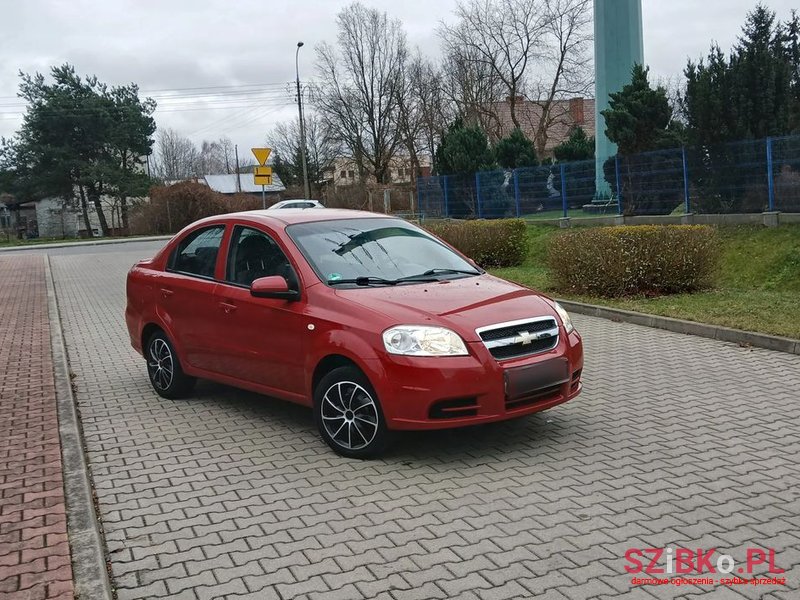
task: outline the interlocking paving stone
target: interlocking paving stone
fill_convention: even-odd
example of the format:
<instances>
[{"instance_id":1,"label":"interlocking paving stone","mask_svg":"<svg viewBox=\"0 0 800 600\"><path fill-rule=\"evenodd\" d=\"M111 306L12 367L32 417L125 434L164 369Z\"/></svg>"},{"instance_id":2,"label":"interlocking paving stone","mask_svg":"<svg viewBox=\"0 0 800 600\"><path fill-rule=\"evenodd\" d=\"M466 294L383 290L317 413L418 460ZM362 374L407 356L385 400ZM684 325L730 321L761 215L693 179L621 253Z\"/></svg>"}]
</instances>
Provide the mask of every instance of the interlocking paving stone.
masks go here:
<instances>
[{"instance_id":1,"label":"interlocking paving stone","mask_svg":"<svg viewBox=\"0 0 800 600\"><path fill-rule=\"evenodd\" d=\"M0 256L0 393L0 598L73 598L72 574L67 529L55 387L50 341L45 263L41 256Z\"/></svg>"},{"instance_id":2,"label":"interlocking paving stone","mask_svg":"<svg viewBox=\"0 0 800 600\"><path fill-rule=\"evenodd\" d=\"M625 570L624 552L631 547L716 547L743 562L747 546L775 547L778 565L786 569L786 587L714 588L714 597L794 598L800 586L800 357L578 315L574 319L586 342L585 392L573 402L527 418L468 430L405 434L383 459L366 462L345 460L331 453L316 434L308 409L204 381L189 400L162 400L150 390L142 358L130 349L123 320L125 274L134 260L150 255L146 245L127 252L118 245L110 252L56 256L51 258L87 445L115 578L133 575L119 590L119 598L290 597L485 598L540 597L549 598L695 598L713 591L709 586L634 586Z\"/></svg>"}]
</instances>

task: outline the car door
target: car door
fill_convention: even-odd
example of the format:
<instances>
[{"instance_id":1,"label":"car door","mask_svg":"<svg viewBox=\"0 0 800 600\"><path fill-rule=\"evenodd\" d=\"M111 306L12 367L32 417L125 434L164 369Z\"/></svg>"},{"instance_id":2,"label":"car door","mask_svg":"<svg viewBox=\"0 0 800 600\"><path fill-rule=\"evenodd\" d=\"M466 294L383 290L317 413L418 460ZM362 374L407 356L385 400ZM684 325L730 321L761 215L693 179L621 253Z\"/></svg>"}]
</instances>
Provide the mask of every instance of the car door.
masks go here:
<instances>
[{"instance_id":1,"label":"car door","mask_svg":"<svg viewBox=\"0 0 800 600\"><path fill-rule=\"evenodd\" d=\"M225 224L217 224L191 231L179 242L169 259L166 270L160 278L157 291L158 313L168 326L179 348L181 362L195 368L214 371L215 342L219 335L218 325L219 315L214 297L214 291L218 284L215 277L220 250L225 230Z\"/></svg>"},{"instance_id":2,"label":"car door","mask_svg":"<svg viewBox=\"0 0 800 600\"><path fill-rule=\"evenodd\" d=\"M225 333L221 340L220 360L226 373L241 380L293 396L302 396L305 390L304 367L305 338L308 332L304 296L298 301L252 297L249 287L256 278L277 275L285 277L292 288L299 289L300 284L295 267L273 237L264 231L252 226L234 225L229 243L224 278L215 291L215 298Z\"/></svg>"}]
</instances>

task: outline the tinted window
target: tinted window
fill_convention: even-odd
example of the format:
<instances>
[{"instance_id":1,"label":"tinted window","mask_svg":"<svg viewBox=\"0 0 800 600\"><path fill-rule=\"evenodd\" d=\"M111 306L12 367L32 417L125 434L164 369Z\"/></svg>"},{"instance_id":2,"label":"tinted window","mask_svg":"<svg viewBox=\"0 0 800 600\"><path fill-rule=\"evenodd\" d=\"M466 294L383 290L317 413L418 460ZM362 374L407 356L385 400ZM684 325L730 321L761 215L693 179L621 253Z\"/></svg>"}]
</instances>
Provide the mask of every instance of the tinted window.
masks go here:
<instances>
[{"instance_id":1,"label":"tinted window","mask_svg":"<svg viewBox=\"0 0 800 600\"><path fill-rule=\"evenodd\" d=\"M315 206L314 203L308 202L297 202L293 203L290 203L283 206L283 208L312 208Z\"/></svg>"},{"instance_id":2,"label":"tinted window","mask_svg":"<svg viewBox=\"0 0 800 600\"><path fill-rule=\"evenodd\" d=\"M180 242L171 269L184 273L205 277L214 278L216 261L224 231L224 225L219 225L195 231L188 235Z\"/></svg>"},{"instance_id":3,"label":"tinted window","mask_svg":"<svg viewBox=\"0 0 800 600\"><path fill-rule=\"evenodd\" d=\"M323 281L332 282L343 279L347 280L359 277L375 277L390 279L419 275L429 270L455 269L477 274L473 266L440 242L422 230L402 220L377 218L336 220L297 224L286 228L288 232ZM465 275L456 273L451 275L456 277Z\"/></svg>"},{"instance_id":4,"label":"tinted window","mask_svg":"<svg viewBox=\"0 0 800 600\"><path fill-rule=\"evenodd\" d=\"M256 278L279 275L291 281L292 277L292 271L289 261L283 252L273 239L263 232L247 227L237 226L232 237L226 279L227 281L249 287Z\"/></svg>"}]
</instances>

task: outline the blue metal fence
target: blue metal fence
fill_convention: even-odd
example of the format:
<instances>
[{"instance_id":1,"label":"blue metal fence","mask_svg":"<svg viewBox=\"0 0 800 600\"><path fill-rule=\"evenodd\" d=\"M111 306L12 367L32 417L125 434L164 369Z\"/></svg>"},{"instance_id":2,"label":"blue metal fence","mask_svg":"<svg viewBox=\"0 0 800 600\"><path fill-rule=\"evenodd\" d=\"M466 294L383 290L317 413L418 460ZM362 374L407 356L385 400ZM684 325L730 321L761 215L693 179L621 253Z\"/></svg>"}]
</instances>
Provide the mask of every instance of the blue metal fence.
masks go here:
<instances>
[{"instance_id":1,"label":"blue metal fence","mask_svg":"<svg viewBox=\"0 0 800 600\"><path fill-rule=\"evenodd\" d=\"M603 176L611 192L611 197L603 198L596 193L596 166L594 160L581 161L507 170L418 178L418 209L429 217L474 218L497 218L530 215L545 211L563 215L598 214L653 215L700 213L750 213L767 211L800 212L800 135L737 142L717 146L677 148L610 158L603 166Z\"/></svg>"}]
</instances>

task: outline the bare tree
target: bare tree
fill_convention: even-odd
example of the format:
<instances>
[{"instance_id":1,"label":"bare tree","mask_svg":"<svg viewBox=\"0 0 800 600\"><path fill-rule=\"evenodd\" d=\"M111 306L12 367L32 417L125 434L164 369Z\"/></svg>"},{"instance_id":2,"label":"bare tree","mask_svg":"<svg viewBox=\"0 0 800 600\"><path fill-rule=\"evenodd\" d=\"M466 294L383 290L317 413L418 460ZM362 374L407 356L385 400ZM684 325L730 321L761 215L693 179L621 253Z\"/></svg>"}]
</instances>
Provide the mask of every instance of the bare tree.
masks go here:
<instances>
[{"instance_id":1,"label":"bare tree","mask_svg":"<svg viewBox=\"0 0 800 600\"><path fill-rule=\"evenodd\" d=\"M455 13L458 21L452 26L441 24L440 33L449 52L460 52L459 58L464 62L472 62L484 66L501 81L508 96L511 120L516 128L522 127L517 112L517 104L524 90L526 73L529 64L543 52L543 38L547 30L549 17L546 7L547 0L469 0L458 4Z\"/></svg>"},{"instance_id":2,"label":"bare tree","mask_svg":"<svg viewBox=\"0 0 800 600\"><path fill-rule=\"evenodd\" d=\"M322 118L318 115L313 113L307 113L305 117L307 164L310 183L319 191L323 180L324 171L331 167L336 157L336 149L325 134ZM295 179L302 181L301 144L301 135L299 123L299 118L290 121L278 123L272 130L267 133L266 142L282 160Z\"/></svg>"},{"instance_id":3,"label":"bare tree","mask_svg":"<svg viewBox=\"0 0 800 600\"><path fill-rule=\"evenodd\" d=\"M671 124L682 126L686 126L688 121L687 107L685 102L687 85L685 77L678 75L673 76L657 78L653 85L656 87L661 87L665 89L670 106L672 110Z\"/></svg>"},{"instance_id":4,"label":"bare tree","mask_svg":"<svg viewBox=\"0 0 800 600\"><path fill-rule=\"evenodd\" d=\"M411 61L407 61L403 66L400 88L398 93L397 122L398 131L401 137L401 144L410 161L412 171L415 175L419 173L419 161L420 141L423 123L421 101L419 92L421 72L423 68L423 59L418 52Z\"/></svg>"},{"instance_id":5,"label":"bare tree","mask_svg":"<svg viewBox=\"0 0 800 600\"><path fill-rule=\"evenodd\" d=\"M503 85L490 65L478 59L478 54L475 50L458 45L451 45L445 40L445 56L441 70L441 82L443 94L449 102L445 106L452 107L453 117L461 118L465 123L476 124L494 139L502 137L502 122L498 114L497 108L503 97Z\"/></svg>"},{"instance_id":6,"label":"bare tree","mask_svg":"<svg viewBox=\"0 0 800 600\"><path fill-rule=\"evenodd\" d=\"M420 155L433 156L443 132L455 117L452 103L448 100L443 86L442 75L426 57L418 50L404 66L402 84L399 95L397 124L402 140L402 147L410 161L413 173L418 176L420 170Z\"/></svg>"},{"instance_id":7,"label":"bare tree","mask_svg":"<svg viewBox=\"0 0 800 600\"><path fill-rule=\"evenodd\" d=\"M568 109L556 102L567 98L584 97L590 93L594 82L591 55L592 33L592 0L546 0L543 7L545 14L545 26L541 53L531 66L537 75L529 83L529 94L538 109L528 115L528 125L533 125L533 140L538 155L543 156L553 127L572 121Z\"/></svg>"},{"instance_id":8,"label":"bare tree","mask_svg":"<svg viewBox=\"0 0 800 600\"><path fill-rule=\"evenodd\" d=\"M203 175L200 171L199 152L193 143L187 138L182 136L175 130L168 128L159 131L154 162L154 175L165 180L180 180Z\"/></svg>"},{"instance_id":9,"label":"bare tree","mask_svg":"<svg viewBox=\"0 0 800 600\"><path fill-rule=\"evenodd\" d=\"M202 174L230 174L235 172L235 167L234 144L228 137L223 137L218 140L202 142L198 158L199 163L198 168Z\"/></svg>"},{"instance_id":10,"label":"bare tree","mask_svg":"<svg viewBox=\"0 0 800 600\"><path fill-rule=\"evenodd\" d=\"M443 73L439 70L428 60L418 56L412 63L410 68L411 88L418 102L419 132L421 147L426 154L432 158L444 132L450 122L454 120L457 112L454 104L450 100L446 92Z\"/></svg>"},{"instance_id":11,"label":"bare tree","mask_svg":"<svg viewBox=\"0 0 800 600\"><path fill-rule=\"evenodd\" d=\"M592 11L592 0L466 0L458 5L455 25L441 25L439 32L445 48L446 70L450 78L449 88L463 115L477 122L495 139L509 133L493 105L507 98L512 126L531 132L538 154L543 155L552 129L570 118L569 113L558 100L586 95L594 82L590 55Z\"/></svg>"},{"instance_id":12,"label":"bare tree","mask_svg":"<svg viewBox=\"0 0 800 600\"><path fill-rule=\"evenodd\" d=\"M328 138L346 148L353 157L362 182L370 171L380 184L389 181L390 163L402 139L397 126L399 98L402 85L403 68L407 59L406 37L400 22L375 9L368 8L355 1L337 15L338 35L337 48L325 43L317 47L317 68L322 82L314 101L323 119Z\"/></svg>"}]
</instances>

